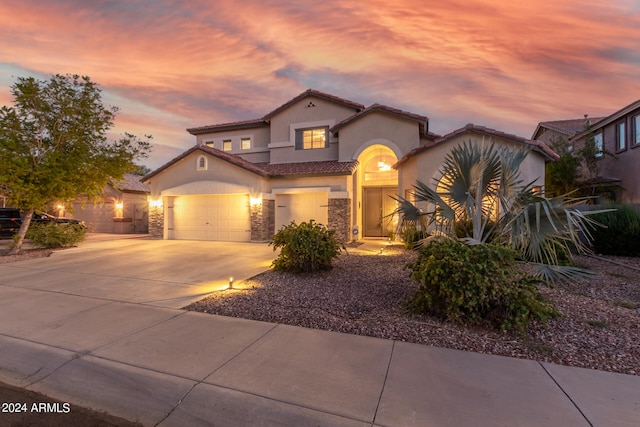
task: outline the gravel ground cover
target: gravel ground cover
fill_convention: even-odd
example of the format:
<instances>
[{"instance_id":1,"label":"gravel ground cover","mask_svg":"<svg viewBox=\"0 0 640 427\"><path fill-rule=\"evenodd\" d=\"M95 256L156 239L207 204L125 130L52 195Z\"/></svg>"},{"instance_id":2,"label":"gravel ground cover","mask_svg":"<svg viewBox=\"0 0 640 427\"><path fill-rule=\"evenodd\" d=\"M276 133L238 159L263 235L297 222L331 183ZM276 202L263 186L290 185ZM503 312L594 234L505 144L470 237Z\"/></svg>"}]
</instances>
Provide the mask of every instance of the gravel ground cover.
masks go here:
<instances>
[{"instance_id":1,"label":"gravel ground cover","mask_svg":"<svg viewBox=\"0 0 640 427\"><path fill-rule=\"evenodd\" d=\"M233 287L237 289L218 292L185 308L202 312L375 337L491 354L515 357L635 375L640 375L640 259L617 257L596 258L581 256L576 258L578 265L593 269L596 273L591 279L552 288L540 285L541 292L563 315L544 324L532 323L526 334L514 332L505 333L480 327L468 327L443 321L427 316L410 316L403 309L403 302L416 291L417 284L410 279L406 264L414 260L417 255L398 246L389 246L381 254L343 253L335 262L332 271L317 274L297 275L269 270Z\"/></svg>"}]
</instances>

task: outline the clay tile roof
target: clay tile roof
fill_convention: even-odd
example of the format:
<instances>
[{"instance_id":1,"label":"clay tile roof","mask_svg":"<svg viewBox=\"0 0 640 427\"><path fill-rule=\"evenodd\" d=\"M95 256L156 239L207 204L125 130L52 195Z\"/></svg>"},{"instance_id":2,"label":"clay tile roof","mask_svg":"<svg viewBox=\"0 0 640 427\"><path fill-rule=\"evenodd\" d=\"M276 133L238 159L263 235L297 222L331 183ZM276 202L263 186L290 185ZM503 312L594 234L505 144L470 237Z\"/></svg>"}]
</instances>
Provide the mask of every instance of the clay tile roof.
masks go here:
<instances>
[{"instance_id":1,"label":"clay tile roof","mask_svg":"<svg viewBox=\"0 0 640 427\"><path fill-rule=\"evenodd\" d=\"M316 161L314 162L291 163L277 164L260 163L259 166L268 172L271 177L278 177L308 175L349 175L353 173L358 164L357 161L348 162L328 161Z\"/></svg>"},{"instance_id":2,"label":"clay tile roof","mask_svg":"<svg viewBox=\"0 0 640 427\"><path fill-rule=\"evenodd\" d=\"M328 161L322 161L298 163L275 164L263 163L252 163L236 155L229 153L204 145L196 145L149 174L142 178L143 181L147 181L157 174L171 166L195 151L199 150L204 152L263 177L309 176L318 175L349 175L353 173L358 164L357 161L348 162Z\"/></svg>"},{"instance_id":3,"label":"clay tile roof","mask_svg":"<svg viewBox=\"0 0 640 427\"><path fill-rule=\"evenodd\" d=\"M117 181L112 183L113 187L121 191L128 192L149 193L150 189L148 185L142 182L142 176L131 174L125 174L122 180Z\"/></svg>"},{"instance_id":4,"label":"clay tile roof","mask_svg":"<svg viewBox=\"0 0 640 427\"><path fill-rule=\"evenodd\" d=\"M583 137L590 131L592 132L610 124L618 120L624 116L633 112L636 110L640 109L640 100L637 100L632 103L608 116L597 122L593 122L593 118L591 128L588 132L583 129L579 134L574 135L575 140Z\"/></svg>"},{"instance_id":5,"label":"clay tile roof","mask_svg":"<svg viewBox=\"0 0 640 427\"><path fill-rule=\"evenodd\" d=\"M329 94L311 89L309 89L302 93L278 107L264 116L263 120L267 121L276 115L302 99L309 96L313 96L333 102L345 105L359 111L366 107L362 104Z\"/></svg>"},{"instance_id":6,"label":"clay tile roof","mask_svg":"<svg viewBox=\"0 0 640 427\"><path fill-rule=\"evenodd\" d=\"M342 128L364 116L376 111L390 114L419 122L423 134L428 134L428 117L405 111L384 105L376 103L336 124L329 130L335 134Z\"/></svg>"},{"instance_id":7,"label":"clay tile roof","mask_svg":"<svg viewBox=\"0 0 640 427\"><path fill-rule=\"evenodd\" d=\"M248 120L235 122L211 125L203 126L199 127L189 128L186 130L193 135L195 135L212 132L216 132L227 131L237 129L243 129L261 127L268 126L267 122L263 119L254 119Z\"/></svg>"},{"instance_id":8,"label":"clay tile roof","mask_svg":"<svg viewBox=\"0 0 640 427\"><path fill-rule=\"evenodd\" d=\"M467 133L474 132L488 136L490 138L494 137L503 139L527 146L537 151L546 157L551 160L556 160L560 157L542 141L530 140L518 136L482 126L472 124L468 124L463 127L414 149L408 153L393 166L396 168L405 162L410 158L433 147L447 142L456 137Z\"/></svg>"},{"instance_id":9,"label":"clay tile roof","mask_svg":"<svg viewBox=\"0 0 640 427\"><path fill-rule=\"evenodd\" d=\"M166 163L157 169L143 177L141 181L146 182L154 176L167 169L192 153L199 150L212 155L244 169L248 170L261 176L267 176L268 174L265 170L261 168L256 164L247 161L238 156L204 145L195 145L190 149Z\"/></svg>"},{"instance_id":10,"label":"clay tile roof","mask_svg":"<svg viewBox=\"0 0 640 427\"><path fill-rule=\"evenodd\" d=\"M583 132L585 128L585 117L580 119L575 119L563 120L540 122L538 126L543 127L561 133L570 137L579 133ZM592 125L597 123L604 119L601 117L594 118L589 118Z\"/></svg>"},{"instance_id":11,"label":"clay tile roof","mask_svg":"<svg viewBox=\"0 0 640 427\"><path fill-rule=\"evenodd\" d=\"M248 161L236 155L219 150L205 145L200 145L202 146L198 146L199 149L216 157L254 173L263 176L267 176L268 172L257 164Z\"/></svg>"}]
</instances>

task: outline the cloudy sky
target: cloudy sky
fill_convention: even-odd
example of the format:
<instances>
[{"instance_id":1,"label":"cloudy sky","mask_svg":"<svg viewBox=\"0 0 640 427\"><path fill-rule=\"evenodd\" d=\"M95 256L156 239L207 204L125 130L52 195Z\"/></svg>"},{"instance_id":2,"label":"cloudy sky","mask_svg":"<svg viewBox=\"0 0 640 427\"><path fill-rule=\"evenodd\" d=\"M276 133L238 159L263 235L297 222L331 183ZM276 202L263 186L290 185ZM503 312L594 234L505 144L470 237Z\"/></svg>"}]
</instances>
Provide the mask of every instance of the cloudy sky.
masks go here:
<instances>
[{"instance_id":1,"label":"cloudy sky","mask_svg":"<svg viewBox=\"0 0 640 427\"><path fill-rule=\"evenodd\" d=\"M258 118L310 87L368 105L378 102L430 117L430 130L443 135L470 122L530 138L538 121L608 115L640 98L640 0L463 0L372 0L366 1L332 0L1 0L0 5L0 105L11 104L9 89L19 75L46 78L55 73L88 75L103 88L106 103L120 107L114 131L154 135L154 153L145 163L153 169L195 144L195 138L185 131L187 127Z\"/></svg>"}]
</instances>

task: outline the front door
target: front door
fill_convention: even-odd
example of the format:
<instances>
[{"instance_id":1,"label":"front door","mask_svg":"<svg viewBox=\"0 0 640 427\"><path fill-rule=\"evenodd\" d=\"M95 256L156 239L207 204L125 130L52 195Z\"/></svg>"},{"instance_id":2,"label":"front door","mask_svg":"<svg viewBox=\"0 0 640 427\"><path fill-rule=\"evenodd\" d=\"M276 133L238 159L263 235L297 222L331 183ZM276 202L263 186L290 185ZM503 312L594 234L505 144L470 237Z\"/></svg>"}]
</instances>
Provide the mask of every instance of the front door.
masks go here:
<instances>
[{"instance_id":1,"label":"front door","mask_svg":"<svg viewBox=\"0 0 640 427\"><path fill-rule=\"evenodd\" d=\"M390 216L396 208L396 201L390 197L397 194L397 187L365 187L363 190L363 237L388 237L390 233L395 231Z\"/></svg>"}]
</instances>

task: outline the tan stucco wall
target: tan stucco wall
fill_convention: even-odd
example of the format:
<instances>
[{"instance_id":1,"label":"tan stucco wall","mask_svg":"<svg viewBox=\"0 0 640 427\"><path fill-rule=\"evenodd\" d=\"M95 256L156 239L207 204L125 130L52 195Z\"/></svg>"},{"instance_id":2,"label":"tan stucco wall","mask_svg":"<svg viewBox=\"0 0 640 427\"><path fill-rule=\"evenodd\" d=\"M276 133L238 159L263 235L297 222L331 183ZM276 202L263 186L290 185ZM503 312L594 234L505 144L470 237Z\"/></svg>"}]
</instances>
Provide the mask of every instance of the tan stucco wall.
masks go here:
<instances>
[{"instance_id":1,"label":"tan stucco wall","mask_svg":"<svg viewBox=\"0 0 640 427\"><path fill-rule=\"evenodd\" d=\"M297 162L338 160L338 152L337 139L330 134L330 148L310 150L295 150L295 129L326 126L330 127L354 114L356 110L345 106L314 97L306 97L275 116L271 120L271 150L270 161L275 164ZM316 106L309 107L310 102Z\"/></svg>"},{"instance_id":2,"label":"tan stucco wall","mask_svg":"<svg viewBox=\"0 0 640 427\"><path fill-rule=\"evenodd\" d=\"M452 148L465 142L470 141L476 144L490 144L493 140L497 144L505 145L511 147L523 147L522 145L497 138L490 140L486 137L476 134L465 134L449 141L447 143L436 146L425 151L416 156L417 160L415 168L415 172L416 178L427 184L432 185L435 179L439 179L440 175L439 171L445 157ZM545 167L545 161L541 154L531 151L523 163L520 168L520 177L525 184L535 180L534 185L544 185ZM407 183L403 176L403 186L414 185L411 183ZM412 179L408 174L405 179Z\"/></svg>"},{"instance_id":3,"label":"tan stucco wall","mask_svg":"<svg viewBox=\"0 0 640 427\"><path fill-rule=\"evenodd\" d=\"M268 126L265 127L233 130L222 132L214 132L195 136L198 145L213 143L214 148L222 150L223 140L231 139L232 143L232 148L231 153L239 155L249 161L256 162L269 162L269 153L268 146L270 135L270 130ZM241 139L246 137L251 138L252 149L247 150L241 150Z\"/></svg>"},{"instance_id":4,"label":"tan stucco wall","mask_svg":"<svg viewBox=\"0 0 640 427\"><path fill-rule=\"evenodd\" d=\"M372 112L340 130L339 135L340 142L339 147L339 161L354 161L362 151L370 145L379 144L385 145L393 150L397 158L401 158L411 150L418 147L420 142L419 131L419 126L417 122L378 112Z\"/></svg>"},{"instance_id":5,"label":"tan stucco wall","mask_svg":"<svg viewBox=\"0 0 640 427\"><path fill-rule=\"evenodd\" d=\"M285 189L299 188L302 189L306 188L325 187L329 188L331 192L352 192L352 183L353 181L351 176L324 176L322 177L287 178L275 179L270 180L270 191L275 191Z\"/></svg>"},{"instance_id":6,"label":"tan stucco wall","mask_svg":"<svg viewBox=\"0 0 640 427\"><path fill-rule=\"evenodd\" d=\"M221 132L214 132L205 134L197 135L196 140L198 144L204 144L208 142L213 142L216 148L221 149L222 140L227 139L232 139L233 153L241 152L240 145L240 139L244 137L250 137L252 141L252 146L256 148L267 148L268 142L269 142L270 132L269 126L263 126L265 127L232 130Z\"/></svg>"},{"instance_id":7,"label":"tan stucco wall","mask_svg":"<svg viewBox=\"0 0 640 427\"><path fill-rule=\"evenodd\" d=\"M236 188L246 188L251 193L260 193L265 191L265 180L258 175L198 150L153 177L147 182L150 186L150 198L158 198L163 191L182 186L210 182L212 186L217 183L222 189L225 185L234 192L242 192L232 190ZM206 156L208 164L207 170L197 170L197 160L202 155ZM212 187L211 191L204 191L203 194L210 194L221 193Z\"/></svg>"}]
</instances>

